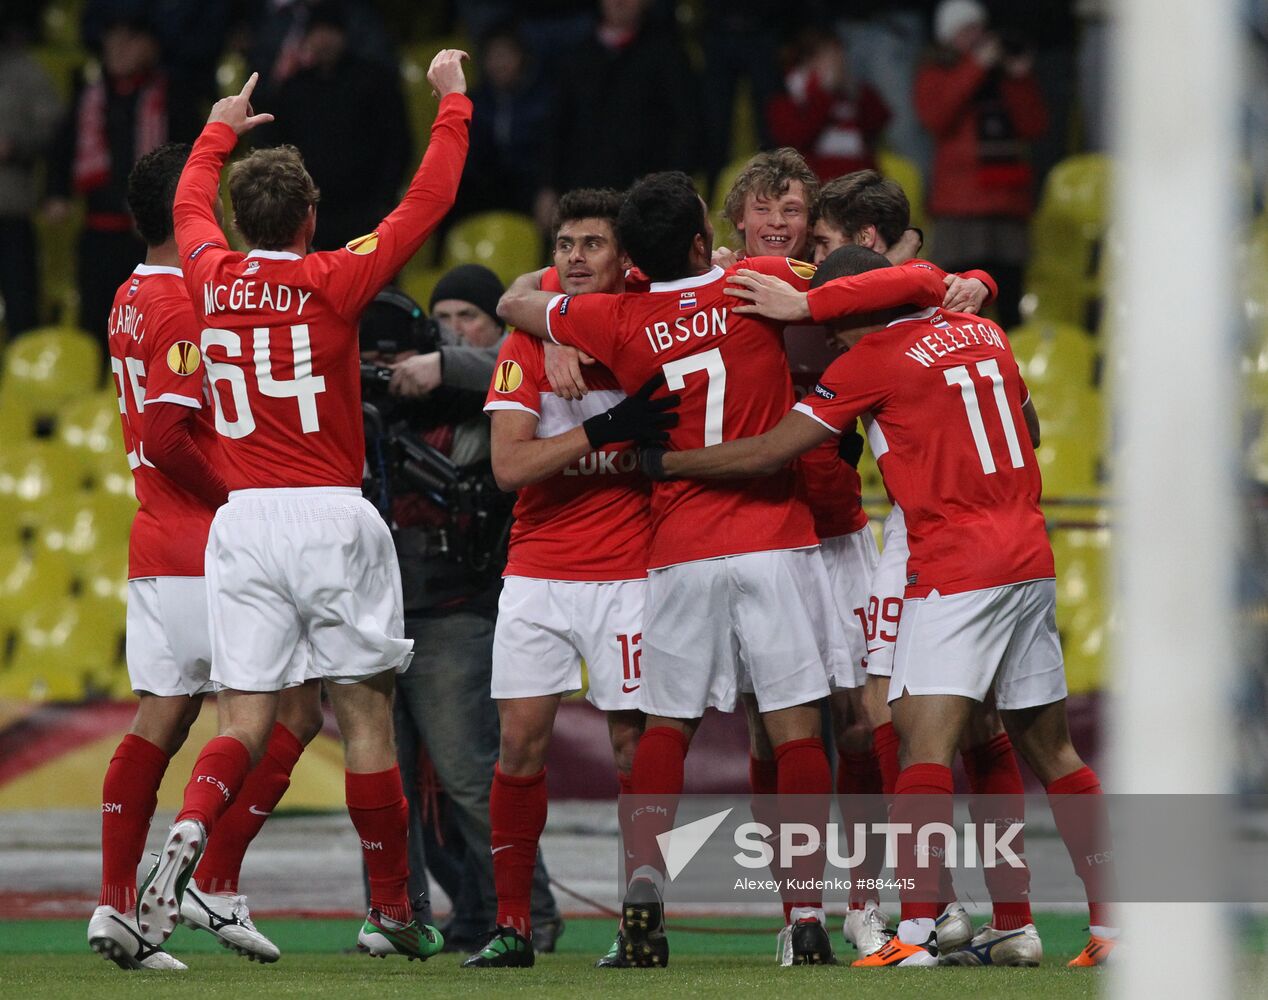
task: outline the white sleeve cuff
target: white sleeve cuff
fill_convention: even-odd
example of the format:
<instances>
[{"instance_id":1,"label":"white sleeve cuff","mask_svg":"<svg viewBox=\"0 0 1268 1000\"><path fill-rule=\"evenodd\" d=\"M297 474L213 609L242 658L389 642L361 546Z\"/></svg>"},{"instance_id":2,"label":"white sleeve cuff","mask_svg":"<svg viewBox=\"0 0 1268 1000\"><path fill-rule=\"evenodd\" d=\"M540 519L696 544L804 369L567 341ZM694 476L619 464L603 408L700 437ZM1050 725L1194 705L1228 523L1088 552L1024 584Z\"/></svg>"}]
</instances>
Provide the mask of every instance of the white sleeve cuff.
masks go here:
<instances>
[{"instance_id":1,"label":"white sleeve cuff","mask_svg":"<svg viewBox=\"0 0 1268 1000\"><path fill-rule=\"evenodd\" d=\"M540 419L540 413L521 403L509 400L496 400L488 403L484 406L483 410L487 413L500 410L514 410L524 412Z\"/></svg>"},{"instance_id":2,"label":"white sleeve cuff","mask_svg":"<svg viewBox=\"0 0 1268 1000\"><path fill-rule=\"evenodd\" d=\"M551 317L559 303L568 296L561 293L555 295L548 304L546 318L547 332L552 342L558 344L560 343L555 337L551 325Z\"/></svg>"},{"instance_id":3,"label":"white sleeve cuff","mask_svg":"<svg viewBox=\"0 0 1268 1000\"><path fill-rule=\"evenodd\" d=\"M813 408L803 402L799 402L794 405L793 410L808 416L829 430L834 434L839 435L843 433L842 429L834 427L815 413Z\"/></svg>"},{"instance_id":4,"label":"white sleeve cuff","mask_svg":"<svg viewBox=\"0 0 1268 1000\"><path fill-rule=\"evenodd\" d=\"M147 406L156 403L166 402L201 410L203 406L202 400L198 398L186 396L175 393L166 393L162 395L144 400Z\"/></svg>"}]
</instances>

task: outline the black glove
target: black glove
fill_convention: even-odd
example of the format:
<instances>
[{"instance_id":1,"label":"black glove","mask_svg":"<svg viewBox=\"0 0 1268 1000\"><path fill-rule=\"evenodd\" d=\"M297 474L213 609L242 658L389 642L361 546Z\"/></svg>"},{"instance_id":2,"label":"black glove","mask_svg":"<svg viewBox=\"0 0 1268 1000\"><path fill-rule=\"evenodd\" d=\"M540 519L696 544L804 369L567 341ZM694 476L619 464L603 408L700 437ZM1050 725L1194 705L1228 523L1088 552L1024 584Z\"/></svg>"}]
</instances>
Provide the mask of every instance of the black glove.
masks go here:
<instances>
[{"instance_id":1,"label":"black glove","mask_svg":"<svg viewBox=\"0 0 1268 1000\"><path fill-rule=\"evenodd\" d=\"M647 478L654 481L662 481L673 478L665 474L664 465L664 456L666 452L665 448L653 444L640 447L639 452L640 469Z\"/></svg>"},{"instance_id":2,"label":"black glove","mask_svg":"<svg viewBox=\"0 0 1268 1000\"><path fill-rule=\"evenodd\" d=\"M864 447L864 439L858 429L858 423L856 419L850 430L840 436L838 446L838 454L847 464L857 469Z\"/></svg>"},{"instance_id":3,"label":"black glove","mask_svg":"<svg viewBox=\"0 0 1268 1000\"><path fill-rule=\"evenodd\" d=\"M668 429L678 424L678 414L672 410L681 402L679 395L669 395L653 401L650 397L666 382L662 372L650 379L635 393L608 410L584 421L582 425L592 448L597 449L609 444L628 441L657 443L668 440Z\"/></svg>"}]
</instances>

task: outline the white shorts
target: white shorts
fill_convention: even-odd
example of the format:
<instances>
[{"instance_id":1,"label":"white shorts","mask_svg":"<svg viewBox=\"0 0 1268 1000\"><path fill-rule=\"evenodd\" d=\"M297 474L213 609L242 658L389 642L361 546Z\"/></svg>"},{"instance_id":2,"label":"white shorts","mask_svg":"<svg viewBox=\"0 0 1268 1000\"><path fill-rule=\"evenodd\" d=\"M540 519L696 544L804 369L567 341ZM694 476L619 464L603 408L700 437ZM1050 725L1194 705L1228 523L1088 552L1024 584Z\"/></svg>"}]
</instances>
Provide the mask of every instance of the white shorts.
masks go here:
<instances>
[{"instance_id":1,"label":"white shorts","mask_svg":"<svg viewBox=\"0 0 1268 1000\"><path fill-rule=\"evenodd\" d=\"M206 555L207 598L210 610L213 681L225 688L246 691L276 691L296 682L296 656L307 646L308 676L345 684L360 681L387 670L404 671L412 656L413 642L404 638L400 573L391 534L374 507L354 488L318 487L234 491L212 520Z\"/></svg>"},{"instance_id":2,"label":"white shorts","mask_svg":"<svg viewBox=\"0 0 1268 1000\"><path fill-rule=\"evenodd\" d=\"M876 542L870 527L865 527L855 533L823 539L820 546L833 597L845 632L851 677L845 684L842 678L836 678L838 687L858 687L864 685L868 648L866 627L868 605L872 587L872 578L878 559Z\"/></svg>"},{"instance_id":3,"label":"white shorts","mask_svg":"<svg viewBox=\"0 0 1268 1000\"><path fill-rule=\"evenodd\" d=\"M727 712L733 711L746 673L763 713L816 701L829 693L833 677L851 675L843 630L818 546L802 549L758 552L683 563L649 571L642 660L644 712L669 718L699 718L709 706Z\"/></svg>"},{"instance_id":4,"label":"white shorts","mask_svg":"<svg viewBox=\"0 0 1268 1000\"><path fill-rule=\"evenodd\" d=\"M581 663L586 662L589 683L587 699L602 711L636 710L640 709L640 669L645 580L603 582L547 580L508 575L503 582L493 643L491 693L494 699L524 698L575 692L582 688Z\"/></svg>"},{"instance_id":5,"label":"white shorts","mask_svg":"<svg viewBox=\"0 0 1268 1000\"><path fill-rule=\"evenodd\" d=\"M906 600L888 698L891 702L905 692L915 695L960 695L982 702L993 686L996 706L1003 711L1047 705L1067 697L1063 658L1055 620L1055 580L1044 579L944 596L934 592L926 597Z\"/></svg>"},{"instance_id":6,"label":"white shorts","mask_svg":"<svg viewBox=\"0 0 1268 1000\"><path fill-rule=\"evenodd\" d=\"M126 660L132 691L162 696L193 696L215 690L211 678L211 652L205 582L203 577L164 577L129 579L126 618Z\"/></svg>"},{"instance_id":7,"label":"white shorts","mask_svg":"<svg viewBox=\"0 0 1268 1000\"><path fill-rule=\"evenodd\" d=\"M889 677L893 674L895 644L899 633L899 624L902 613L909 554L905 518L902 509L895 505L885 520L883 530L883 547L873 574L871 593L868 599L866 614L867 624L866 629L867 643L866 674L870 676Z\"/></svg>"}]
</instances>

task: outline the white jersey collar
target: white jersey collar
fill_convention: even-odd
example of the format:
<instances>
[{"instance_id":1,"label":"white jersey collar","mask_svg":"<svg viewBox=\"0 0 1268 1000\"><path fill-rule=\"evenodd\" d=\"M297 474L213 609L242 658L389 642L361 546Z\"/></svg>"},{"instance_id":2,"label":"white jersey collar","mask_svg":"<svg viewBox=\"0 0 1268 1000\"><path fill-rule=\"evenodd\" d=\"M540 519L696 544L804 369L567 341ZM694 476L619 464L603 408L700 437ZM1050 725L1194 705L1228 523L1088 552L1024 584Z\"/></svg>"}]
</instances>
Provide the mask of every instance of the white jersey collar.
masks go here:
<instances>
[{"instance_id":1,"label":"white jersey collar","mask_svg":"<svg viewBox=\"0 0 1268 1000\"><path fill-rule=\"evenodd\" d=\"M143 263L135 266L133 273L142 276L165 274L183 277L183 273L181 269L177 267L158 265L148 265Z\"/></svg>"},{"instance_id":2,"label":"white jersey collar","mask_svg":"<svg viewBox=\"0 0 1268 1000\"><path fill-rule=\"evenodd\" d=\"M248 258L260 258L278 260L298 260L302 259L300 255L287 251L276 251L261 249L253 249L245 256Z\"/></svg>"},{"instance_id":3,"label":"white jersey collar","mask_svg":"<svg viewBox=\"0 0 1268 1000\"><path fill-rule=\"evenodd\" d=\"M649 292L670 292L698 288L712 283L720 279L725 272L721 267L714 265L709 271L701 275L664 282L651 282Z\"/></svg>"}]
</instances>

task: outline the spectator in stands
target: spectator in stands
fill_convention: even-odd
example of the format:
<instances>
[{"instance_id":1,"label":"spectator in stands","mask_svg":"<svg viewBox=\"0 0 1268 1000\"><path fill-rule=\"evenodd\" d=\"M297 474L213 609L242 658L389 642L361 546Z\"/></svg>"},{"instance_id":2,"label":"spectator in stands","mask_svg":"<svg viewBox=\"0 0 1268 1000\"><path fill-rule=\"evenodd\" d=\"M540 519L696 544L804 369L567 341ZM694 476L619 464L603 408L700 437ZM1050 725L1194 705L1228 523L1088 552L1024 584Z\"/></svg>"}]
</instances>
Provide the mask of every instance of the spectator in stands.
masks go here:
<instances>
[{"instance_id":1,"label":"spectator in stands","mask_svg":"<svg viewBox=\"0 0 1268 1000\"><path fill-rule=\"evenodd\" d=\"M703 6L700 40L704 57L703 77L701 86L704 140L704 165L711 182L734 156L748 156L753 150L732 151L732 138L736 101L741 82L746 80L758 146L763 149L776 145L767 127L765 108L780 92L779 44L790 19L790 10L763 0L706 0ZM715 192L713 196L721 198L726 192Z\"/></svg>"},{"instance_id":2,"label":"spectator in stands","mask_svg":"<svg viewBox=\"0 0 1268 1000\"><path fill-rule=\"evenodd\" d=\"M86 47L92 50L99 49L106 26L120 18L143 17L153 26L162 50L163 67L173 88L191 100L210 106L219 96L216 75L217 67L225 48L230 25L232 5L228 3L209 3L204 0L86 0L81 22L81 36Z\"/></svg>"},{"instance_id":3,"label":"spectator in stands","mask_svg":"<svg viewBox=\"0 0 1268 1000\"><path fill-rule=\"evenodd\" d=\"M1027 221L1034 204L1034 177L1027 155L1026 141L1044 134L1048 121L1046 106L1032 72L1034 55L1013 39L1007 43L989 29L986 9L976 0L943 0L935 13L935 37L938 47L917 76L915 95L916 111L936 142L930 209L935 219L937 248L942 264L952 271L981 266L997 278L999 320L1006 327L1017 323L1022 273L1027 253Z\"/></svg>"},{"instance_id":4,"label":"spectator in stands","mask_svg":"<svg viewBox=\"0 0 1268 1000\"><path fill-rule=\"evenodd\" d=\"M530 65L530 57L516 29L508 25L493 28L484 38L480 48L479 86L469 93L473 104L469 150L454 215L459 216L493 210L502 210L532 213L538 175L537 165L542 153L544 131L550 116L550 94Z\"/></svg>"},{"instance_id":5,"label":"spectator in stands","mask_svg":"<svg viewBox=\"0 0 1268 1000\"><path fill-rule=\"evenodd\" d=\"M50 78L30 53L29 36L21 20L7 10L0 22L0 297L3 301L4 327L13 335L38 324L39 296L38 249L31 220L37 204L38 168L56 130L62 106Z\"/></svg>"},{"instance_id":6,"label":"spectator in stands","mask_svg":"<svg viewBox=\"0 0 1268 1000\"><path fill-rule=\"evenodd\" d=\"M155 30L144 17L121 16L105 25L101 38L99 76L80 75L69 113L49 155L47 214L54 219L66 217L72 197L82 197L86 211L78 248L79 326L106 339L109 312L115 291L145 254L146 247L133 231L125 199L127 178L137 159L167 141L192 141L202 128L202 108L171 86L161 67L161 49Z\"/></svg>"},{"instance_id":7,"label":"spectator in stands","mask_svg":"<svg viewBox=\"0 0 1268 1000\"><path fill-rule=\"evenodd\" d=\"M645 23L648 0L600 0L600 20L593 36L558 63L559 90L544 152L544 182L537 198L535 214L544 231L551 225L559 193L576 187L623 188L646 173L668 169L694 170L699 157L698 83L681 43L672 33L654 30Z\"/></svg>"},{"instance_id":8,"label":"spectator in stands","mask_svg":"<svg viewBox=\"0 0 1268 1000\"><path fill-rule=\"evenodd\" d=\"M256 146L292 144L302 151L307 169L323 194L313 246L319 250L334 250L375 227L395 204L412 156L409 124L398 69L386 69L357 55L351 48L348 30L349 9L341 2L327 2L313 6L308 13L301 54L304 66L275 89L267 107L276 120L257 131Z\"/></svg>"},{"instance_id":9,"label":"spectator in stands","mask_svg":"<svg viewBox=\"0 0 1268 1000\"><path fill-rule=\"evenodd\" d=\"M245 47L248 66L261 74L256 93L257 103L262 106L273 91L307 64L306 40L309 20L313 11L324 5L325 0L259 0L248 7L254 15L245 24L248 40ZM385 70L398 71L399 58L381 18L368 0L343 0L345 32L349 51L356 56Z\"/></svg>"},{"instance_id":10,"label":"spectator in stands","mask_svg":"<svg viewBox=\"0 0 1268 1000\"><path fill-rule=\"evenodd\" d=\"M794 44L792 66L785 78L785 92L771 100L766 109L769 131L776 144L795 147L822 182L863 169L874 169L876 144L890 117L890 109L874 88L854 78L843 43L837 36L812 29L803 32Z\"/></svg>"}]
</instances>

